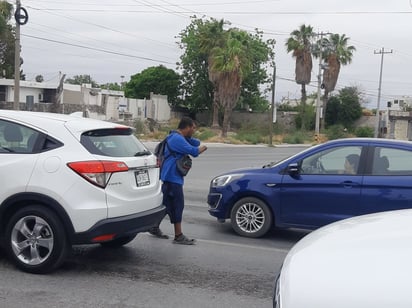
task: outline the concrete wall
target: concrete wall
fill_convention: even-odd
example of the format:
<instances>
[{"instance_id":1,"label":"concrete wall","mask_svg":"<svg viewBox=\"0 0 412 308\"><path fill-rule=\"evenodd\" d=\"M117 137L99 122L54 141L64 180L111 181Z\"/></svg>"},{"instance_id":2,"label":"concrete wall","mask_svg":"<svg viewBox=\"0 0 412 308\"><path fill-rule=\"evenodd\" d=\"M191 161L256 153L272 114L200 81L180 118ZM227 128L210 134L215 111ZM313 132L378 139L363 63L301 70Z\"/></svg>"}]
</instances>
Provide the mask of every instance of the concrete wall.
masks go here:
<instances>
[{"instance_id":1,"label":"concrete wall","mask_svg":"<svg viewBox=\"0 0 412 308\"><path fill-rule=\"evenodd\" d=\"M403 140L412 140L412 136L411 132L412 128L412 112L400 111L390 110L388 116L388 128L389 134L388 138L398 139Z\"/></svg>"},{"instance_id":2,"label":"concrete wall","mask_svg":"<svg viewBox=\"0 0 412 308\"><path fill-rule=\"evenodd\" d=\"M137 99L127 98L127 108L129 113L128 117L132 119L137 119L144 120L148 118L152 119L159 122L169 121L171 117L171 110L166 95L157 95L151 93L151 99Z\"/></svg>"}]
</instances>

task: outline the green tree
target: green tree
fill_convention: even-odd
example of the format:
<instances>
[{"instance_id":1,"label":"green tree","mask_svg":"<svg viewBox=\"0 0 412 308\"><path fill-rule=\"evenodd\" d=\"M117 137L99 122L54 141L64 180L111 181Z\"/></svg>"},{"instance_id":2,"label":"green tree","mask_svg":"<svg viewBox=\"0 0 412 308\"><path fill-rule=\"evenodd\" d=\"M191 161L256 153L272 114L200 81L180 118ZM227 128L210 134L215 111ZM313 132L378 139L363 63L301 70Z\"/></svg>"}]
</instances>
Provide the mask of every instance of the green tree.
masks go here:
<instances>
[{"instance_id":1,"label":"green tree","mask_svg":"<svg viewBox=\"0 0 412 308\"><path fill-rule=\"evenodd\" d=\"M235 29L233 29L228 32L228 37L225 46L222 47L218 46L214 48L213 55L213 64L211 68L211 73L217 76L216 81L218 92L219 103L224 108L224 115L222 129L222 136L226 136L230 126L230 119L233 108L235 107L239 99L241 91L241 87L244 77L249 73L251 65L250 59L248 56L248 47L249 41L247 32Z\"/></svg>"},{"instance_id":2,"label":"green tree","mask_svg":"<svg viewBox=\"0 0 412 308\"><path fill-rule=\"evenodd\" d=\"M345 87L339 91L338 95L330 97L328 104L328 109L326 110L325 121L328 126L340 124L348 128L352 127L354 122L362 116L362 108L360 103L361 99L361 96L357 87Z\"/></svg>"},{"instance_id":3,"label":"green tree","mask_svg":"<svg viewBox=\"0 0 412 308\"><path fill-rule=\"evenodd\" d=\"M179 65L183 72L182 78L184 90L185 106L188 102L193 102L197 96L197 108L213 110L213 121L212 126L219 126L218 117L220 111L224 111L224 122L222 134L226 134L230 124L230 114L238 102L262 106L264 102L259 85L268 81L266 70L262 67L268 60L268 55L273 53L270 44L263 42L261 32L253 35L235 28L224 29L229 23L223 20L209 19L211 20L194 19L188 27L180 33L181 38L180 47L185 50Z\"/></svg>"},{"instance_id":4,"label":"green tree","mask_svg":"<svg viewBox=\"0 0 412 308\"><path fill-rule=\"evenodd\" d=\"M245 77L242 83L242 91L240 96L240 100L245 103L252 109L258 111L267 111L270 105L267 99L263 96L262 89L262 84L266 84L269 86L263 90L264 92L271 91L272 77L268 76L269 64L265 68L262 64L266 63L270 59L274 60L274 50L276 41L274 39L270 39L263 43L262 32L257 31L256 33L250 36L251 41L250 48L254 51L250 52L252 67L251 65L251 70ZM273 70L273 65L271 65L270 69Z\"/></svg>"},{"instance_id":5,"label":"green tree","mask_svg":"<svg viewBox=\"0 0 412 308\"><path fill-rule=\"evenodd\" d=\"M92 84L90 85L94 88L96 88L100 86L94 81L90 75L84 74L86 75L76 75L71 78L66 79L65 82L65 83L78 85L87 84Z\"/></svg>"},{"instance_id":6,"label":"green tree","mask_svg":"<svg viewBox=\"0 0 412 308\"><path fill-rule=\"evenodd\" d=\"M162 65L155 67L150 67L137 74L131 76L130 81L125 84L125 96L133 98L149 98L151 92L156 94L167 95L170 106L176 106L178 102L180 79L180 75L173 70L169 69Z\"/></svg>"},{"instance_id":7,"label":"green tree","mask_svg":"<svg viewBox=\"0 0 412 308\"><path fill-rule=\"evenodd\" d=\"M122 91L122 86L116 82L114 83L108 83L100 85L101 88L104 89L116 91Z\"/></svg>"},{"instance_id":8,"label":"green tree","mask_svg":"<svg viewBox=\"0 0 412 308\"><path fill-rule=\"evenodd\" d=\"M220 44L224 32L223 27L226 23L222 20L218 21L213 18L209 20L198 19L194 17L191 22L184 30L180 32L180 39L179 46L184 52L180 58L180 62L178 63L178 67L182 72L182 92L184 101L183 103L191 112L195 113L200 110L213 110L213 122L212 126L219 126L218 121L218 112L219 106L215 89L214 75L210 75L212 64L211 51L216 45Z\"/></svg>"},{"instance_id":9,"label":"green tree","mask_svg":"<svg viewBox=\"0 0 412 308\"><path fill-rule=\"evenodd\" d=\"M206 55L207 61L207 65L208 77L213 86L213 114L212 127L216 128L219 127L219 120L218 122L219 111L222 106L221 106L219 94L219 80L220 76L217 70L213 69L216 65L216 53L218 49L224 48L227 40L227 32L223 28L226 23L223 19L219 21L212 19L204 23L204 27L199 29L199 38L201 51Z\"/></svg>"},{"instance_id":10,"label":"green tree","mask_svg":"<svg viewBox=\"0 0 412 308\"><path fill-rule=\"evenodd\" d=\"M324 96L323 99L323 111L326 112L327 105L329 93L335 89L339 75L340 71L341 65L346 65L351 63L353 57L353 53L357 50L354 46L348 44L349 38L344 35L346 34L341 35L337 34L331 34L327 39L326 37L322 43L326 48L323 54L327 67L323 73ZM324 120L324 118L322 122L326 121ZM322 125L324 128L324 123Z\"/></svg>"},{"instance_id":11,"label":"green tree","mask_svg":"<svg viewBox=\"0 0 412 308\"><path fill-rule=\"evenodd\" d=\"M295 68L295 79L296 83L301 85L301 112L305 114L306 101L307 97L306 90L306 85L310 83L311 77L312 65L313 67L312 60L311 45L314 37L313 26L307 26L303 24L300 28L291 32L290 36L287 40L285 45L288 53L292 52L292 56L296 59ZM306 124L304 120L306 118L302 115L301 129L305 129Z\"/></svg>"},{"instance_id":12,"label":"green tree","mask_svg":"<svg viewBox=\"0 0 412 308\"><path fill-rule=\"evenodd\" d=\"M13 6L6 1L0 1L0 76L11 79L14 75L14 60L15 40L15 36L13 27L8 23L13 15ZM24 74L20 77L24 80Z\"/></svg>"}]
</instances>

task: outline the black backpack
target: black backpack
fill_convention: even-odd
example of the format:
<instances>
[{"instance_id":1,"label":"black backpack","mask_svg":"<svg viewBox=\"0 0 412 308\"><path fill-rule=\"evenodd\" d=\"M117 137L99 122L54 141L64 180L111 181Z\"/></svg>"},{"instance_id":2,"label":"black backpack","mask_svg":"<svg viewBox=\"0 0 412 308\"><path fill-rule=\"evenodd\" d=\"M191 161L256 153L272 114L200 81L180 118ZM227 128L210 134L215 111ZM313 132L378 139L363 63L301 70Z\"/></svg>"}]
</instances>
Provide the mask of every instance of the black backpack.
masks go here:
<instances>
[{"instance_id":1,"label":"black backpack","mask_svg":"<svg viewBox=\"0 0 412 308\"><path fill-rule=\"evenodd\" d=\"M157 158L157 164L161 170L163 163L166 159L168 157L165 157L165 149L168 145L167 146L167 141L168 137L166 137L158 144L156 146L154 150L154 154Z\"/></svg>"},{"instance_id":2,"label":"black backpack","mask_svg":"<svg viewBox=\"0 0 412 308\"><path fill-rule=\"evenodd\" d=\"M167 141L168 137L165 137L160 143L156 145L154 152L154 154L157 158L157 165L158 165L160 169L159 176L160 177L162 167L164 162L168 157L172 155L176 158L176 153L172 151L168 145ZM176 166L178 171L182 176L186 176L192 166L192 160L189 155L185 155L179 159L176 160ZM170 154L167 156L165 156L165 148L168 147Z\"/></svg>"}]
</instances>

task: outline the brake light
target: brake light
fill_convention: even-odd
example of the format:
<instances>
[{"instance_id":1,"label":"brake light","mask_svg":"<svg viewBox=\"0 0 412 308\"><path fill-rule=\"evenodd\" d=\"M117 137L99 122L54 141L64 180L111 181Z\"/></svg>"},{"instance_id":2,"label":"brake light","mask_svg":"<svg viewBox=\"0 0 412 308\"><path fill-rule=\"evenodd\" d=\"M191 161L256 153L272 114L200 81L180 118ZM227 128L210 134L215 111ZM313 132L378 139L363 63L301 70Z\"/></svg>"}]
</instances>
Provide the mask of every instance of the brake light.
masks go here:
<instances>
[{"instance_id":1,"label":"brake light","mask_svg":"<svg viewBox=\"0 0 412 308\"><path fill-rule=\"evenodd\" d=\"M118 172L124 172L129 170L128 166L124 162L114 161L83 161L79 162L72 162L67 164L71 169L80 175L93 184L103 188L105 188L110 179L112 174Z\"/></svg>"},{"instance_id":2,"label":"brake light","mask_svg":"<svg viewBox=\"0 0 412 308\"><path fill-rule=\"evenodd\" d=\"M92 242L98 243L100 242L104 242L113 240L116 234L104 234L106 235L102 235L92 238Z\"/></svg>"}]
</instances>

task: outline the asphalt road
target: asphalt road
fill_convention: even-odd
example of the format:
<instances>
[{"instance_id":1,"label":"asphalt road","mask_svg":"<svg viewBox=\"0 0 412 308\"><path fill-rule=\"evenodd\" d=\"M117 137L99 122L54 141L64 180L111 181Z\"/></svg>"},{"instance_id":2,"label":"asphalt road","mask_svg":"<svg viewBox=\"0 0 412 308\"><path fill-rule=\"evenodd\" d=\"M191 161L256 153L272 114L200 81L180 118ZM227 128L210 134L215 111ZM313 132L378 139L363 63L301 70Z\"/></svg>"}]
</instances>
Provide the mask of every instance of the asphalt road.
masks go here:
<instances>
[{"instance_id":1,"label":"asphalt road","mask_svg":"<svg viewBox=\"0 0 412 308\"><path fill-rule=\"evenodd\" d=\"M11 265L0 250L0 307L10 308L31 307L157 307L270 307L275 278L284 258L291 247L307 233L303 231L292 230L272 232L264 238L252 239L241 237L235 234L228 223L220 224L207 213L206 198L210 179L221 172L234 168L259 166L270 161L278 160L302 149L300 148L235 147L221 147L210 145L208 150L200 157L196 159L185 184L186 204L183 224L184 232L197 239L198 243L194 246L174 245L171 240L164 240L155 238L146 233L141 234L133 241L120 249L108 249L95 245L74 247L70 255L61 268L49 275L33 275L20 272ZM172 226L166 218L160 227L168 234L172 236Z\"/></svg>"}]
</instances>

